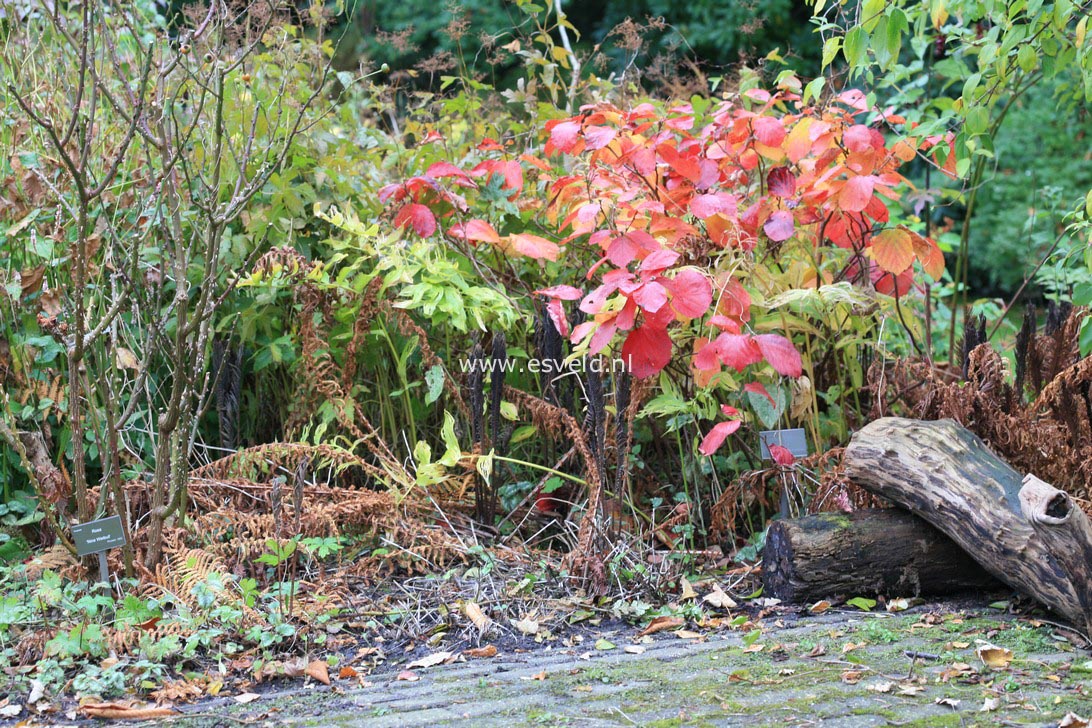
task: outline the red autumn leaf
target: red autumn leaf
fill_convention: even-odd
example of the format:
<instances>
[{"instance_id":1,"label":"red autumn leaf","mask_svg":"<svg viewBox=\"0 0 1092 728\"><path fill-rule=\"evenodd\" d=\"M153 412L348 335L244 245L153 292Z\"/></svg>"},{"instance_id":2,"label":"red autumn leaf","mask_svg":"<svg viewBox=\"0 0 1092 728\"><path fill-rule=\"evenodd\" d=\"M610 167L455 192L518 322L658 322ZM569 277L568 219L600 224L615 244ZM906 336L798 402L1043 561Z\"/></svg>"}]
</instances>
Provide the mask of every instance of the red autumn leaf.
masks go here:
<instances>
[{"instance_id":1,"label":"red autumn leaf","mask_svg":"<svg viewBox=\"0 0 1092 728\"><path fill-rule=\"evenodd\" d=\"M646 313L656 313L667 303L668 299L667 289L658 282L652 281L642 285L633 293L632 298Z\"/></svg>"},{"instance_id":2,"label":"red autumn leaf","mask_svg":"<svg viewBox=\"0 0 1092 728\"><path fill-rule=\"evenodd\" d=\"M748 335L728 333L720 333L711 346L716 347L716 351L723 364L734 368L738 371L745 369L748 365L756 363L762 360L763 354L754 338Z\"/></svg>"},{"instance_id":3,"label":"red autumn leaf","mask_svg":"<svg viewBox=\"0 0 1092 728\"><path fill-rule=\"evenodd\" d=\"M764 145L774 147L779 146L786 136L786 132L783 124L780 119L769 117L757 117L753 123L754 133L757 140Z\"/></svg>"},{"instance_id":4,"label":"red autumn leaf","mask_svg":"<svg viewBox=\"0 0 1092 728\"><path fill-rule=\"evenodd\" d=\"M869 175L854 176L844 184L838 196L838 206L843 210L849 212L861 212L867 207L874 190L874 179Z\"/></svg>"},{"instance_id":5,"label":"red autumn leaf","mask_svg":"<svg viewBox=\"0 0 1092 728\"><path fill-rule=\"evenodd\" d=\"M660 372L670 361L672 345L666 329L651 327L645 324L630 332L621 348L621 357L636 378L646 378Z\"/></svg>"},{"instance_id":6,"label":"red autumn leaf","mask_svg":"<svg viewBox=\"0 0 1092 728\"><path fill-rule=\"evenodd\" d=\"M781 375L793 377L799 377L802 373L802 361L799 353L789 339L777 334L765 334L754 337L763 358Z\"/></svg>"},{"instance_id":7,"label":"red autumn leaf","mask_svg":"<svg viewBox=\"0 0 1092 728\"><path fill-rule=\"evenodd\" d=\"M768 449L772 460L778 465L787 467L795 464L795 457L789 449L781 445L775 444L771 444Z\"/></svg>"},{"instance_id":8,"label":"red autumn leaf","mask_svg":"<svg viewBox=\"0 0 1092 728\"><path fill-rule=\"evenodd\" d=\"M848 150L852 152L861 152L871 150L873 140L871 130L865 125L857 124L845 130L843 137L843 142Z\"/></svg>"},{"instance_id":9,"label":"red autumn leaf","mask_svg":"<svg viewBox=\"0 0 1092 728\"><path fill-rule=\"evenodd\" d=\"M580 298L584 295L582 291L572 286L564 285L559 285L553 287L534 291L534 294L546 296L563 300L576 300Z\"/></svg>"},{"instance_id":10,"label":"red autumn leaf","mask_svg":"<svg viewBox=\"0 0 1092 728\"><path fill-rule=\"evenodd\" d=\"M698 449L703 455L710 456L716 452L721 446L727 437L738 430L742 423L738 420L731 420L716 424L705 437Z\"/></svg>"},{"instance_id":11,"label":"red autumn leaf","mask_svg":"<svg viewBox=\"0 0 1092 728\"><path fill-rule=\"evenodd\" d=\"M763 230L770 239L775 242L781 242L791 237L795 228L795 221L792 213L787 211L779 210L771 214L763 226Z\"/></svg>"},{"instance_id":12,"label":"red autumn leaf","mask_svg":"<svg viewBox=\"0 0 1092 728\"><path fill-rule=\"evenodd\" d=\"M883 230L874 236L871 242L871 248L872 256L881 269L897 275L908 269L913 263L915 256L913 242L908 232L897 228Z\"/></svg>"},{"instance_id":13,"label":"red autumn leaf","mask_svg":"<svg viewBox=\"0 0 1092 728\"><path fill-rule=\"evenodd\" d=\"M704 315L712 303L712 287L707 277L698 270L691 268L687 268L682 270L667 284L672 294L671 305L676 312L685 318L693 319Z\"/></svg>"},{"instance_id":14,"label":"red autumn leaf","mask_svg":"<svg viewBox=\"0 0 1092 728\"><path fill-rule=\"evenodd\" d=\"M470 172L471 176L481 177L485 176L492 177L495 173L503 176L505 181L503 187L511 191L510 198L523 189L523 170L518 160L498 160L492 159L483 161L474 167Z\"/></svg>"},{"instance_id":15,"label":"red autumn leaf","mask_svg":"<svg viewBox=\"0 0 1092 728\"><path fill-rule=\"evenodd\" d=\"M422 237L429 237L437 231L437 221L432 211L423 204L411 203L403 207L394 219L394 226L399 227L410 226L416 234Z\"/></svg>"},{"instance_id":16,"label":"red autumn leaf","mask_svg":"<svg viewBox=\"0 0 1092 728\"><path fill-rule=\"evenodd\" d=\"M500 242L500 236L490 223L479 219L473 219L464 223L460 223L452 226L448 229L448 233L457 238L466 240L496 244Z\"/></svg>"},{"instance_id":17,"label":"red autumn leaf","mask_svg":"<svg viewBox=\"0 0 1092 728\"><path fill-rule=\"evenodd\" d=\"M796 179L787 167L778 167L771 170L767 177L767 186L770 194L782 198L790 198L796 193Z\"/></svg>"},{"instance_id":18,"label":"red autumn leaf","mask_svg":"<svg viewBox=\"0 0 1092 728\"><path fill-rule=\"evenodd\" d=\"M690 210L694 216L704 220L718 213L730 217L737 215L738 199L733 195L722 193L708 193L694 196L690 202Z\"/></svg>"},{"instance_id":19,"label":"red autumn leaf","mask_svg":"<svg viewBox=\"0 0 1092 728\"><path fill-rule=\"evenodd\" d=\"M546 309L549 317L560 335L564 337L569 337L570 329L565 312L564 306L560 298L552 298L547 304Z\"/></svg>"},{"instance_id":20,"label":"red autumn leaf","mask_svg":"<svg viewBox=\"0 0 1092 728\"><path fill-rule=\"evenodd\" d=\"M680 256L678 252L667 249L661 249L650 254L644 259L639 267L639 271L643 273L658 273L668 268L676 262Z\"/></svg>"},{"instance_id":21,"label":"red autumn leaf","mask_svg":"<svg viewBox=\"0 0 1092 728\"><path fill-rule=\"evenodd\" d=\"M752 303L750 295L744 286L735 279L729 279L723 286L718 302L717 310L726 317L738 320L740 322L750 321L750 310Z\"/></svg>"},{"instance_id":22,"label":"red autumn leaf","mask_svg":"<svg viewBox=\"0 0 1092 728\"><path fill-rule=\"evenodd\" d=\"M566 153L570 152L574 148L582 130L581 123L577 121L567 120L558 123L551 128L550 135L550 145L560 151Z\"/></svg>"},{"instance_id":23,"label":"red autumn leaf","mask_svg":"<svg viewBox=\"0 0 1092 728\"><path fill-rule=\"evenodd\" d=\"M552 261L557 261L561 250L557 244L539 236L526 233L517 233L507 237L511 249L520 254L535 259L544 259Z\"/></svg>"},{"instance_id":24,"label":"red autumn leaf","mask_svg":"<svg viewBox=\"0 0 1092 728\"><path fill-rule=\"evenodd\" d=\"M438 179L446 177L452 177L456 178L456 183L465 186L473 186L474 184L467 173L458 167L448 162L441 161L433 164L426 170L425 175L431 177Z\"/></svg>"},{"instance_id":25,"label":"red autumn leaf","mask_svg":"<svg viewBox=\"0 0 1092 728\"><path fill-rule=\"evenodd\" d=\"M589 126L584 131L587 150L598 150L608 145L617 135L617 131L613 128L602 126Z\"/></svg>"},{"instance_id":26,"label":"red autumn leaf","mask_svg":"<svg viewBox=\"0 0 1092 728\"><path fill-rule=\"evenodd\" d=\"M750 382L744 385L744 391L750 392L765 397L769 400L770 404L776 407L776 403L773 397L769 393L763 384L756 382Z\"/></svg>"}]
</instances>

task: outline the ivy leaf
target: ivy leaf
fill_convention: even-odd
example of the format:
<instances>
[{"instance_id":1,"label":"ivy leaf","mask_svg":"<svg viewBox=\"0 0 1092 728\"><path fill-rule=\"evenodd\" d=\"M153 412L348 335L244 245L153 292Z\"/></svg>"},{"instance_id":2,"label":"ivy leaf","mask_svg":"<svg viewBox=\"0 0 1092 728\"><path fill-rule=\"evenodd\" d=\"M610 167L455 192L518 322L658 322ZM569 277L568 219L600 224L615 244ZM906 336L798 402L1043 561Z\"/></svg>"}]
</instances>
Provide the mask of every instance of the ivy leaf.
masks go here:
<instances>
[{"instance_id":1,"label":"ivy leaf","mask_svg":"<svg viewBox=\"0 0 1092 728\"><path fill-rule=\"evenodd\" d=\"M897 228L883 230L872 239L871 248L873 258L884 271L897 275L901 273L911 266L915 258L914 247L911 237L905 230Z\"/></svg>"},{"instance_id":2,"label":"ivy leaf","mask_svg":"<svg viewBox=\"0 0 1092 728\"><path fill-rule=\"evenodd\" d=\"M632 374L638 378L646 378L660 372L670 360L672 347L670 337L665 329L645 324L629 333L622 347L621 356L629 367Z\"/></svg>"}]
</instances>

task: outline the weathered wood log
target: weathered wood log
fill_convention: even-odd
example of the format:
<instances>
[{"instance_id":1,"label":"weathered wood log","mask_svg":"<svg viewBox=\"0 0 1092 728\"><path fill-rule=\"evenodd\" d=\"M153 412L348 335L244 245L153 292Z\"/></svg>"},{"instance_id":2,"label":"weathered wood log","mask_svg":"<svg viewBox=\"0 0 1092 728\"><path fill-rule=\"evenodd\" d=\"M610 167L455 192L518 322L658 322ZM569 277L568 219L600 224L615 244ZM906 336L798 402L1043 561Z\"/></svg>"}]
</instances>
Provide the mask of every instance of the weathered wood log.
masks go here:
<instances>
[{"instance_id":1,"label":"weathered wood log","mask_svg":"<svg viewBox=\"0 0 1092 728\"><path fill-rule=\"evenodd\" d=\"M1086 635L1092 635L1092 527L1086 515L1067 494L1033 475L1028 474L1024 479L1019 495L1022 511L1036 533L1048 547L1061 565L1077 593L1078 600L1083 612L1082 624Z\"/></svg>"},{"instance_id":2,"label":"weathered wood log","mask_svg":"<svg viewBox=\"0 0 1092 728\"><path fill-rule=\"evenodd\" d=\"M763 552L763 574L764 594L787 602L808 603L832 596L885 595L894 597L928 595L948 595L962 592L994 590L1003 587L949 538L920 518L901 509L864 509L850 513L824 513L771 523Z\"/></svg>"},{"instance_id":3,"label":"weathered wood log","mask_svg":"<svg viewBox=\"0 0 1092 728\"><path fill-rule=\"evenodd\" d=\"M922 517L949 537L999 580L1030 596L1079 625L1084 625L1084 611L1075 589L1054 552L1022 514L1019 495L1023 477L992 453L978 437L951 420L921 421L898 418L880 418L857 431L844 452L845 474L856 484Z\"/></svg>"}]
</instances>

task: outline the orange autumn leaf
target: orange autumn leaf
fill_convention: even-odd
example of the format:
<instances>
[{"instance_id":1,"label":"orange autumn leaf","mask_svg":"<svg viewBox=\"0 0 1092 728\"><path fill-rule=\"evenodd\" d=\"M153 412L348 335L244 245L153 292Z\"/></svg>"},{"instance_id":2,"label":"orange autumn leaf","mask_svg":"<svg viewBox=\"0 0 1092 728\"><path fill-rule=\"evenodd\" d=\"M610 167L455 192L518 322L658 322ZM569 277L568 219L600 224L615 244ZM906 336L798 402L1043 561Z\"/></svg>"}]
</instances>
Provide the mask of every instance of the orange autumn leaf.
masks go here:
<instances>
[{"instance_id":1,"label":"orange autumn leaf","mask_svg":"<svg viewBox=\"0 0 1092 728\"><path fill-rule=\"evenodd\" d=\"M913 243L909 234L903 229L894 228L883 230L873 238L871 245L872 256L877 263L884 271L895 274L900 274L912 265L915 255Z\"/></svg>"}]
</instances>

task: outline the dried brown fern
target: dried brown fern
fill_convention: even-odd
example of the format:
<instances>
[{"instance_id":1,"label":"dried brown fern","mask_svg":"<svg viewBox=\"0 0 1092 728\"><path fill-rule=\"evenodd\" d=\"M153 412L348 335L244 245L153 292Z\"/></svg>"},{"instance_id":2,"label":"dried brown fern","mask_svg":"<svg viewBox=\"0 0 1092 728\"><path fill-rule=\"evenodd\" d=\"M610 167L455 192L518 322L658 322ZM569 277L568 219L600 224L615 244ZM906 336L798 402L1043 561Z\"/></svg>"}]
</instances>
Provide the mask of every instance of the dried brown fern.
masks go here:
<instances>
[{"instance_id":1,"label":"dried brown fern","mask_svg":"<svg viewBox=\"0 0 1092 728\"><path fill-rule=\"evenodd\" d=\"M1017 343L1017 374L1012 385L1002 356L987 344L977 346L967 356L965 381L954 378L949 371L932 368L923 362L905 360L884 364L876 363L869 371L870 388L876 393L874 416L884 416L892 406L909 408L911 415L924 419L951 418L975 433L1017 470L1035 474L1072 494L1089 509L1092 481L1092 359L1081 359L1077 347L1077 332L1085 313L1082 309L1054 323L1049 332L1037 335L1026 326ZM1036 395L1033 401L1026 403L1025 385Z\"/></svg>"}]
</instances>

